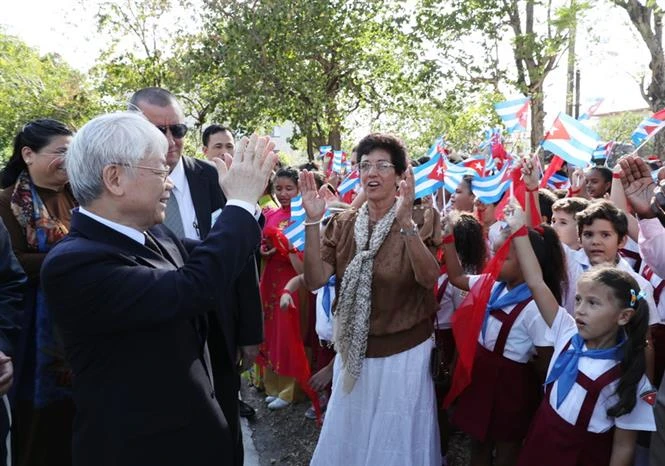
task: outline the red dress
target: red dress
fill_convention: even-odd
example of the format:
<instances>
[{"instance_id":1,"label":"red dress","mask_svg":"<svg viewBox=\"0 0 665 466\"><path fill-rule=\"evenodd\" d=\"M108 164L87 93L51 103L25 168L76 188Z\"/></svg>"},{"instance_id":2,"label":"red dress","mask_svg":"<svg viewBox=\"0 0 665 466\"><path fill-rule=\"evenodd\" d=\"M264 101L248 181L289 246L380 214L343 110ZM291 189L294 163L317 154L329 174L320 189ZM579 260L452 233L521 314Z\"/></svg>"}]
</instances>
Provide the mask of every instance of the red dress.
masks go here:
<instances>
[{"instance_id":1,"label":"red dress","mask_svg":"<svg viewBox=\"0 0 665 466\"><path fill-rule=\"evenodd\" d=\"M298 294L293 292L294 308L280 310L279 303L282 292L288 281L297 275L288 257L276 252L267 258L260 280L260 293L264 315L264 342L260 347L260 357L257 362L265 362L277 374L288 376L295 376L290 369L290 365L293 355L290 341L284 335L300 335L300 322ZM266 220L263 232L275 227L282 230L288 225L290 217L290 207L265 209L264 214Z\"/></svg>"},{"instance_id":2,"label":"red dress","mask_svg":"<svg viewBox=\"0 0 665 466\"><path fill-rule=\"evenodd\" d=\"M579 466L605 466L610 463L613 441L614 428L602 433L594 433L587 430L597 401L603 388L618 379L621 375L620 365L616 365L594 380L579 372L575 381L587 391L575 425L570 424L557 413L552 407L549 400L553 382L546 387L546 396L543 400L536 414L521 452L518 462L518 466L558 466L562 465Z\"/></svg>"},{"instance_id":3,"label":"red dress","mask_svg":"<svg viewBox=\"0 0 665 466\"><path fill-rule=\"evenodd\" d=\"M539 388L535 373L529 364L514 361L503 356L505 345L512 326L519 315L532 298L517 304L509 314L498 312L493 315L503 322L493 352L479 344L473 364L471 383L462 393L458 399L452 420L452 423L475 439L481 441L520 441L525 437L538 404Z\"/></svg>"}]
</instances>

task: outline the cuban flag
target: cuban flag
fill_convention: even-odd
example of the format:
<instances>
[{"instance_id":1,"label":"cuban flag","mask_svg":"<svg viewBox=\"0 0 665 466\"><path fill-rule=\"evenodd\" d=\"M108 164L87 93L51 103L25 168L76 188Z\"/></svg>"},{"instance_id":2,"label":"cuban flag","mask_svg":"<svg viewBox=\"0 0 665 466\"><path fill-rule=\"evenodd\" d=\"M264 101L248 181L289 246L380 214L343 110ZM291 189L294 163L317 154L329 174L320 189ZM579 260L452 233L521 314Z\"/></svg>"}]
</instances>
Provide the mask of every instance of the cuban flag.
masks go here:
<instances>
[{"instance_id":1,"label":"cuban flag","mask_svg":"<svg viewBox=\"0 0 665 466\"><path fill-rule=\"evenodd\" d=\"M430 160L424 164L413 168L414 180L415 200L432 194L444 185L444 174L448 167L446 162L441 154L437 154Z\"/></svg>"},{"instance_id":2,"label":"cuban flag","mask_svg":"<svg viewBox=\"0 0 665 466\"><path fill-rule=\"evenodd\" d=\"M597 147L600 141L600 137L592 130L570 116L563 113L559 113L552 127L545 136L544 140L541 145L544 150L548 150L574 166L585 167L591 162L593 152Z\"/></svg>"},{"instance_id":3,"label":"cuban flag","mask_svg":"<svg viewBox=\"0 0 665 466\"><path fill-rule=\"evenodd\" d=\"M651 116L644 119L638 126L631 135L631 139L636 148L644 143L664 126L665 126L665 109L662 109Z\"/></svg>"},{"instance_id":4,"label":"cuban flag","mask_svg":"<svg viewBox=\"0 0 665 466\"><path fill-rule=\"evenodd\" d=\"M526 131L527 127L527 116L529 108L530 99L525 97L523 98L515 99L502 102L495 104L494 106L497 113L500 117L508 133Z\"/></svg>"},{"instance_id":5,"label":"cuban flag","mask_svg":"<svg viewBox=\"0 0 665 466\"><path fill-rule=\"evenodd\" d=\"M484 156L478 156L474 157L470 157L466 159L462 162L462 165L467 168L473 170L480 176L484 176L486 168L486 160Z\"/></svg>"},{"instance_id":6,"label":"cuban flag","mask_svg":"<svg viewBox=\"0 0 665 466\"><path fill-rule=\"evenodd\" d=\"M562 174L554 173L547 182L547 186L552 189L568 189L570 186L570 182L568 177Z\"/></svg>"},{"instance_id":7,"label":"cuban flag","mask_svg":"<svg viewBox=\"0 0 665 466\"><path fill-rule=\"evenodd\" d=\"M306 216L306 212L302 204L302 195L298 195L291 199L291 211L290 222L283 232L285 236L292 244L296 248L301 251L304 251L305 241L305 228L304 224Z\"/></svg>"},{"instance_id":8,"label":"cuban flag","mask_svg":"<svg viewBox=\"0 0 665 466\"><path fill-rule=\"evenodd\" d=\"M444 176L444 189L450 193L454 193L458 186L462 182L464 175L478 175L474 170L457 165L449 164Z\"/></svg>"},{"instance_id":9,"label":"cuban flag","mask_svg":"<svg viewBox=\"0 0 665 466\"><path fill-rule=\"evenodd\" d=\"M351 171L343 180L337 188L338 195L344 200L344 202L350 203L350 199L347 200L349 195L359 187L360 183L360 178L358 169L356 168Z\"/></svg>"},{"instance_id":10,"label":"cuban flag","mask_svg":"<svg viewBox=\"0 0 665 466\"><path fill-rule=\"evenodd\" d=\"M435 157L438 154L445 156L450 152L447 147L447 143L443 135L436 139L432 146L430 147L425 155L431 159Z\"/></svg>"},{"instance_id":11,"label":"cuban flag","mask_svg":"<svg viewBox=\"0 0 665 466\"><path fill-rule=\"evenodd\" d=\"M600 162L604 162L609 156L612 152L615 142L611 141L607 143L602 143L597 146L592 155L592 159L595 163Z\"/></svg>"},{"instance_id":12,"label":"cuban flag","mask_svg":"<svg viewBox=\"0 0 665 466\"><path fill-rule=\"evenodd\" d=\"M587 110L587 111L578 117L578 121L581 121L588 120L593 116L595 115L598 109L604 100L604 98L598 98L594 99L591 105Z\"/></svg>"},{"instance_id":13,"label":"cuban flag","mask_svg":"<svg viewBox=\"0 0 665 466\"><path fill-rule=\"evenodd\" d=\"M342 173L344 168L344 161L345 155L343 151L341 150L335 150L333 153L333 157L332 170L337 173Z\"/></svg>"},{"instance_id":14,"label":"cuban flag","mask_svg":"<svg viewBox=\"0 0 665 466\"><path fill-rule=\"evenodd\" d=\"M499 201L512 182L510 164L505 164L502 170L494 175L485 177L479 176L474 177L472 184L472 191L473 193L479 201L485 204L491 204Z\"/></svg>"},{"instance_id":15,"label":"cuban flag","mask_svg":"<svg viewBox=\"0 0 665 466\"><path fill-rule=\"evenodd\" d=\"M501 127L494 127L496 128L491 128L483 130L483 134L484 140L479 144L479 149L484 151L490 147L490 153L492 147L497 144L501 143L501 131L502 133Z\"/></svg>"}]
</instances>

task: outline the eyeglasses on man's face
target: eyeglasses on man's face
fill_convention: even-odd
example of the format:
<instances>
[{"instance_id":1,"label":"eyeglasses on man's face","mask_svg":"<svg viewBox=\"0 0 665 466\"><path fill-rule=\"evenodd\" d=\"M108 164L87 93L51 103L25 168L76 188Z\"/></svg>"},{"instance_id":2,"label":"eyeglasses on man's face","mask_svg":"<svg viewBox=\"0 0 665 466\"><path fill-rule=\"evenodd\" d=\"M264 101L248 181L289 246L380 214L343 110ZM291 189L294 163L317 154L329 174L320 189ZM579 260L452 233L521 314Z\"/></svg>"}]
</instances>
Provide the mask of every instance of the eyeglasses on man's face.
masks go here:
<instances>
[{"instance_id":1,"label":"eyeglasses on man's face","mask_svg":"<svg viewBox=\"0 0 665 466\"><path fill-rule=\"evenodd\" d=\"M165 135L167 135L167 131L170 130L171 134L174 138L179 139L183 138L186 134L188 130L187 126L184 124L175 124L171 125L154 125Z\"/></svg>"},{"instance_id":2,"label":"eyeglasses on man's face","mask_svg":"<svg viewBox=\"0 0 665 466\"><path fill-rule=\"evenodd\" d=\"M170 168L167 166L166 168L152 167L141 165L134 165L127 163L113 163L113 165L116 165L140 169L151 171L154 174L161 177L164 182L168 176L170 172Z\"/></svg>"},{"instance_id":3,"label":"eyeglasses on man's face","mask_svg":"<svg viewBox=\"0 0 665 466\"><path fill-rule=\"evenodd\" d=\"M386 161L379 161L375 163L370 162L366 161L361 161L358 165L361 172L369 172L370 168L375 168L380 173L386 173L390 171L390 170L394 168L394 164Z\"/></svg>"}]
</instances>

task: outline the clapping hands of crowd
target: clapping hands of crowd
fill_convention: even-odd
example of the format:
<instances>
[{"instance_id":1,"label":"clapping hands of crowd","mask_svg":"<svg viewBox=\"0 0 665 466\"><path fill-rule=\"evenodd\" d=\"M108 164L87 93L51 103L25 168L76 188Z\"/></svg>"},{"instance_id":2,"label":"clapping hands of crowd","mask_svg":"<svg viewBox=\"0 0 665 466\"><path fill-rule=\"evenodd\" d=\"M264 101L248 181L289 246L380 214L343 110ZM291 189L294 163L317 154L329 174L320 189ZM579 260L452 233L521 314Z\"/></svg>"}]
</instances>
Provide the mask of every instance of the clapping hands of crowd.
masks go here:
<instances>
[{"instance_id":1,"label":"clapping hands of crowd","mask_svg":"<svg viewBox=\"0 0 665 466\"><path fill-rule=\"evenodd\" d=\"M654 216L651 205L656 189L656 185L651 176L649 168L645 162L637 156L627 156L618 161L621 168L620 177L624 190L625 196L636 214L643 218L650 218Z\"/></svg>"},{"instance_id":2,"label":"clapping hands of crowd","mask_svg":"<svg viewBox=\"0 0 665 466\"><path fill-rule=\"evenodd\" d=\"M307 170L303 170L300 174L298 184L302 199L302 204L305 210L307 218L306 222L318 222L323 216L326 209L327 188L325 185L318 189L317 188L315 179L313 173Z\"/></svg>"},{"instance_id":3,"label":"clapping hands of crowd","mask_svg":"<svg viewBox=\"0 0 665 466\"><path fill-rule=\"evenodd\" d=\"M415 193L415 184L412 166L409 166L404 173L404 178L399 183L399 195L397 201L396 219L399 225L403 228L411 228L413 224L412 218Z\"/></svg>"},{"instance_id":4,"label":"clapping hands of crowd","mask_svg":"<svg viewBox=\"0 0 665 466\"><path fill-rule=\"evenodd\" d=\"M262 137L254 134L249 138L243 137L238 144L232 162L228 156L225 161L217 157L213 161L217 167L220 185L227 199L235 199L255 204L263 193L277 161L277 155L273 152L274 144L268 137Z\"/></svg>"}]
</instances>

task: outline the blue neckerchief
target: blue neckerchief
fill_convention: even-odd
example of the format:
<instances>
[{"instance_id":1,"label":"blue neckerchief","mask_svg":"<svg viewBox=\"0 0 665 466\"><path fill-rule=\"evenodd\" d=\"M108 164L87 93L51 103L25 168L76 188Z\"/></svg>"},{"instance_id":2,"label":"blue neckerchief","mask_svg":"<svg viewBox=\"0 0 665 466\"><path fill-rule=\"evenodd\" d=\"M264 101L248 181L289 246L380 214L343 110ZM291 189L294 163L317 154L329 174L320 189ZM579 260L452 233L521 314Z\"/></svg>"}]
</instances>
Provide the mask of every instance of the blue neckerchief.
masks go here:
<instances>
[{"instance_id":1,"label":"blue neckerchief","mask_svg":"<svg viewBox=\"0 0 665 466\"><path fill-rule=\"evenodd\" d=\"M322 305L326 316L330 321L331 309L331 287L334 288L336 284L336 276L332 275L324 286L323 289Z\"/></svg>"},{"instance_id":2,"label":"blue neckerchief","mask_svg":"<svg viewBox=\"0 0 665 466\"><path fill-rule=\"evenodd\" d=\"M500 282L493 291L488 302L482 328L482 336L484 341L489 316L491 311L496 310L519 303L531 297L533 295L525 282L513 288L501 297L501 293L506 287L506 282Z\"/></svg>"},{"instance_id":3,"label":"blue neckerchief","mask_svg":"<svg viewBox=\"0 0 665 466\"><path fill-rule=\"evenodd\" d=\"M622 332L619 333L621 339L615 347L604 349L589 349L583 351L584 340L578 333L573 336L568 350L559 355L552 369L545 382L546 385L558 380L557 393L557 408L560 406L572 388L576 380L578 372L579 357L587 357L595 359L621 360L622 356L622 347L625 340L621 337Z\"/></svg>"}]
</instances>

